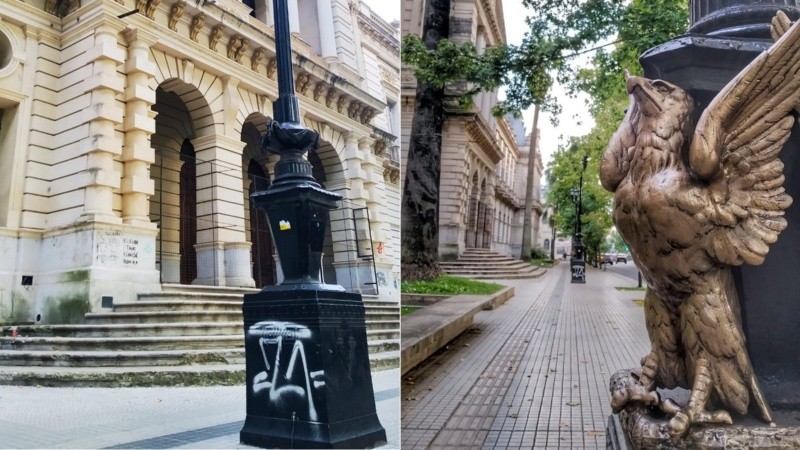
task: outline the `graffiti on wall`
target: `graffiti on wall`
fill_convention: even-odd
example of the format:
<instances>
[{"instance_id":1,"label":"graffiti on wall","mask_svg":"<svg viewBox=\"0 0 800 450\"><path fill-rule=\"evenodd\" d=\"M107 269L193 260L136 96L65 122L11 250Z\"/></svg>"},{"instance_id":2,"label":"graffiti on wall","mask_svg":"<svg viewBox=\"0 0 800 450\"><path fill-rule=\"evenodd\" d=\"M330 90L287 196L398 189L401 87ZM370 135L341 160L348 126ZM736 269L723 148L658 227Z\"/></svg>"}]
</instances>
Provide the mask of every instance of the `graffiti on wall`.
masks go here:
<instances>
[{"instance_id":1,"label":"graffiti on wall","mask_svg":"<svg viewBox=\"0 0 800 450\"><path fill-rule=\"evenodd\" d=\"M311 390L325 387L324 370L310 371L308 365L305 348L305 343L310 342L313 334L308 327L290 322L270 321L261 321L250 326L247 333L248 338L257 338L263 359L265 369L254 376L252 385L254 395L265 392L270 403L279 403L296 399L303 399L307 406L308 420L317 421L318 417ZM282 358L286 353L283 347L290 351L288 362L284 368Z\"/></svg>"}]
</instances>

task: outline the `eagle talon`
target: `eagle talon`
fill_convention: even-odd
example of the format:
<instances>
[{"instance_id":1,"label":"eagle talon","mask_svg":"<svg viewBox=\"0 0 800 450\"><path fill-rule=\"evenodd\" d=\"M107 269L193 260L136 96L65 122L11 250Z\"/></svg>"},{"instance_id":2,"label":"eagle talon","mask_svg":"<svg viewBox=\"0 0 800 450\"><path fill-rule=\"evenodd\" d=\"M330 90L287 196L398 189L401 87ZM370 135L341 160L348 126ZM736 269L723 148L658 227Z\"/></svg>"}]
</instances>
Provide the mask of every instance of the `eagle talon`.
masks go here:
<instances>
[{"instance_id":1,"label":"eagle talon","mask_svg":"<svg viewBox=\"0 0 800 450\"><path fill-rule=\"evenodd\" d=\"M691 424L691 419L687 413L683 411L678 411L668 423L668 429L671 440L675 441L685 435L689 428L690 422Z\"/></svg>"}]
</instances>

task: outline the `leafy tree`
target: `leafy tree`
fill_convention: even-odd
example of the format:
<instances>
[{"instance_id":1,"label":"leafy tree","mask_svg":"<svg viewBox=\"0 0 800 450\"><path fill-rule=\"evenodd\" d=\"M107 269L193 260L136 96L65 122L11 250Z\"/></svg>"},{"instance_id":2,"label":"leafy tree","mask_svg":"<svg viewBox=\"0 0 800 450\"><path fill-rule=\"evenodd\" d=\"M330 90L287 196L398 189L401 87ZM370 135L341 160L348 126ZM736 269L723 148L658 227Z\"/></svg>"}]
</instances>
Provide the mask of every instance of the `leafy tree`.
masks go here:
<instances>
[{"instance_id":1,"label":"leafy tree","mask_svg":"<svg viewBox=\"0 0 800 450\"><path fill-rule=\"evenodd\" d=\"M581 157L589 155L589 165L584 176L584 213L582 225L588 256L594 260L596 254L604 251L605 236L612 223L610 215L610 205L611 195L600 186L598 176L600 159L607 144L623 118L628 101L623 73L626 69L635 74L641 74L643 70L638 61L639 56L648 49L686 31L688 24L688 4L682 0L634 0L621 14L622 19L618 25L618 40L612 51L599 50L593 59L592 68L581 70L579 76L567 84L574 90L583 90L590 95L590 109L595 121L595 127L585 136L575 139L565 148L557 152L552 162L549 201L560 205L571 204L569 190L577 186ZM576 219L574 209L559 207L555 225L559 230L568 234L573 232Z\"/></svg>"},{"instance_id":2,"label":"leafy tree","mask_svg":"<svg viewBox=\"0 0 800 450\"><path fill-rule=\"evenodd\" d=\"M457 83L462 87L458 101L462 108L470 108L473 95L483 90L492 90L502 85L508 86L507 98L495 106L493 113L499 116L509 112L514 114L535 104L545 111L558 112L559 105L549 92L555 77L566 79L574 70L567 62L571 56L580 52L587 46L607 36L616 27L623 0L522 0L525 5L533 10L527 22L530 29L520 45L501 45L488 48L480 55L471 43L457 43L448 39L450 2L446 0L427 0L422 38L411 35L404 37L402 49L403 62L414 66L418 84L407 161L402 206L402 274L406 280L430 279L441 273L438 264L438 210L442 128L444 117L445 86Z\"/></svg>"}]
</instances>

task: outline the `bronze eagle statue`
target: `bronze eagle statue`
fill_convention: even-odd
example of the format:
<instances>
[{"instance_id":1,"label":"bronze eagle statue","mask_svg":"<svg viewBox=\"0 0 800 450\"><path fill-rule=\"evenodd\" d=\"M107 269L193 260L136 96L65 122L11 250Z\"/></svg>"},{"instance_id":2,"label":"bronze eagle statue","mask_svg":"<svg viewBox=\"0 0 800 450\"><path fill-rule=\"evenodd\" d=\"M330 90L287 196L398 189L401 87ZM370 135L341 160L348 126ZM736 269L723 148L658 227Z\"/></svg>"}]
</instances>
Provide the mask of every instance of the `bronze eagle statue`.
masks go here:
<instances>
[{"instance_id":1,"label":"bronze eagle statue","mask_svg":"<svg viewBox=\"0 0 800 450\"><path fill-rule=\"evenodd\" d=\"M772 412L761 391L746 349L737 296L730 268L745 263L762 264L770 246L788 224L782 215L793 201L784 190L783 163L777 158L795 122L792 111L800 101L800 29L781 12L772 20L772 34L776 42L747 66L714 98L695 125L693 118L694 101L688 93L670 82L626 75L626 88L631 100L625 118L604 152L599 175L604 188L614 193L613 220L647 283L644 310L651 349L633 375L634 383L611 383L612 407L617 413L632 401L658 406L672 416L667 427L674 440L686 434L693 423L732 423L729 411L745 415L753 401L762 420L772 424ZM690 388L690 399L684 407L658 397L655 388ZM709 412L712 402L719 402L725 408Z\"/></svg>"}]
</instances>

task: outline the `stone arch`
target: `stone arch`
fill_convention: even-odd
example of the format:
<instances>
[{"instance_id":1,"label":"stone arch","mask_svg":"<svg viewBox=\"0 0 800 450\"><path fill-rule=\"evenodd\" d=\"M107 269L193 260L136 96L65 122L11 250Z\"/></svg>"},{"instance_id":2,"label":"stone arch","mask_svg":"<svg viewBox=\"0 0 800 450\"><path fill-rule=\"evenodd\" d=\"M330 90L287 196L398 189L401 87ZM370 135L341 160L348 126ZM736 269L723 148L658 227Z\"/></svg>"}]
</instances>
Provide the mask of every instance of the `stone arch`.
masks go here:
<instances>
[{"instance_id":1,"label":"stone arch","mask_svg":"<svg viewBox=\"0 0 800 450\"><path fill-rule=\"evenodd\" d=\"M305 123L307 127L319 133L320 137L320 144L316 154L322 167L325 169L325 178L326 182L331 182L345 179L344 169L341 155L342 155L345 149L345 143L346 139L343 132L334 129L326 123L316 121L306 118ZM311 155L309 159L311 162Z\"/></svg>"},{"instance_id":2,"label":"stone arch","mask_svg":"<svg viewBox=\"0 0 800 450\"><path fill-rule=\"evenodd\" d=\"M214 131L207 126L210 109L203 96L196 87L176 78L170 78L155 86L155 102L151 109L156 112L155 130L150 139L155 152L155 161L149 169L155 186L154 195L150 197L150 220L160 228L156 244L157 262L162 282L188 284L193 282L197 276L197 262L195 250L198 225L196 202L196 170L197 160L192 142L203 132L209 133Z\"/></svg>"},{"instance_id":3,"label":"stone arch","mask_svg":"<svg viewBox=\"0 0 800 450\"><path fill-rule=\"evenodd\" d=\"M195 138L216 134L224 134L223 112L224 108L224 85L222 77L196 67L192 61L181 59L151 48L152 59L157 67L152 81L154 90L159 87L165 91L174 93L184 102L194 125Z\"/></svg>"},{"instance_id":4,"label":"stone arch","mask_svg":"<svg viewBox=\"0 0 800 450\"><path fill-rule=\"evenodd\" d=\"M264 155L261 149L261 142L269 119L260 113L251 113L246 118L241 128L241 139L245 144L242 154L242 161L243 199L245 219L245 236L247 241L251 243L251 271L257 287L276 284L277 278L275 253L265 213L252 205L249 197L252 192L268 188L270 184L269 171L267 167L271 166L270 161L274 162L277 158Z\"/></svg>"},{"instance_id":5,"label":"stone arch","mask_svg":"<svg viewBox=\"0 0 800 450\"><path fill-rule=\"evenodd\" d=\"M0 21L0 78L7 76L15 72L22 59L23 49L23 45L14 29L6 23Z\"/></svg>"},{"instance_id":6,"label":"stone arch","mask_svg":"<svg viewBox=\"0 0 800 450\"><path fill-rule=\"evenodd\" d=\"M236 96L232 102L240 106L236 112L236 119L233 128L236 135L240 137L245 123L255 123L262 134L266 131L266 126L272 113L272 103L267 96L243 89L237 87L234 91Z\"/></svg>"}]
</instances>

